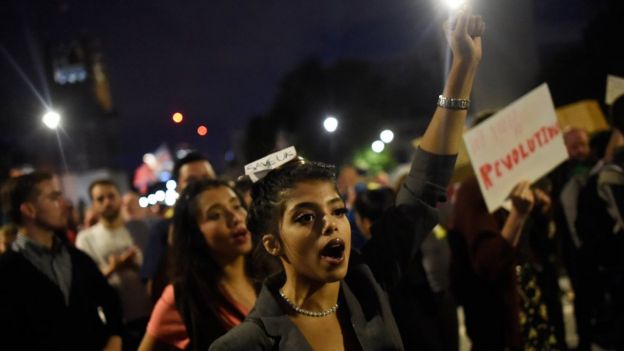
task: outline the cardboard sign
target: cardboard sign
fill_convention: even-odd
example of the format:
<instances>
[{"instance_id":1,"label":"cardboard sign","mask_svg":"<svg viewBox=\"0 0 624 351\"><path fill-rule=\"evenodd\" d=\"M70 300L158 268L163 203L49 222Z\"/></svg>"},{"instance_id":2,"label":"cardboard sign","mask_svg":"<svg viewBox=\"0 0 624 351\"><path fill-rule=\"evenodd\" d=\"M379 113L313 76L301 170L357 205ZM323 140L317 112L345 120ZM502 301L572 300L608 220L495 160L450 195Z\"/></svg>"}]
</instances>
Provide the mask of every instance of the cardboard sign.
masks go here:
<instances>
[{"instance_id":1,"label":"cardboard sign","mask_svg":"<svg viewBox=\"0 0 624 351\"><path fill-rule=\"evenodd\" d=\"M624 78L612 75L607 75L607 84L605 101L607 105L612 105L615 100L622 95L624 95Z\"/></svg>"},{"instance_id":2,"label":"cardboard sign","mask_svg":"<svg viewBox=\"0 0 624 351\"><path fill-rule=\"evenodd\" d=\"M558 123L550 93L547 85L543 84L466 133L463 138L489 212L493 212L501 206L517 183L524 180L536 181L569 157L564 144L562 131Z\"/></svg>"},{"instance_id":3,"label":"cardboard sign","mask_svg":"<svg viewBox=\"0 0 624 351\"><path fill-rule=\"evenodd\" d=\"M609 129L605 116L596 100L583 100L560 107L555 110L561 127L564 131L567 128L576 128L584 130L590 134Z\"/></svg>"}]
</instances>

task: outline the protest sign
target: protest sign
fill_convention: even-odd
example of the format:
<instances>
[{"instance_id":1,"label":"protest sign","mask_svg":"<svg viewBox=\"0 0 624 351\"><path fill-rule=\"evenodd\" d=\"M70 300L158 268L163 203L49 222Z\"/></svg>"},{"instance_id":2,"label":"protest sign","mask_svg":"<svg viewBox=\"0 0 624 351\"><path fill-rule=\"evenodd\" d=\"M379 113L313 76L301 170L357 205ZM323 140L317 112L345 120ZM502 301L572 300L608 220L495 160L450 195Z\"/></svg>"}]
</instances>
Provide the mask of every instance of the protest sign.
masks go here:
<instances>
[{"instance_id":1,"label":"protest sign","mask_svg":"<svg viewBox=\"0 0 624 351\"><path fill-rule=\"evenodd\" d=\"M516 184L522 180L534 181L545 175L568 157L567 151L564 144L562 132L558 122L548 86L543 84L466 133L463 138L489 212L493 212L500 207Z\"/></svg>"},{"instance_id":2,"label":"protest sign","mask_svg":"<svg viewBox=\"0 0 624 351\"><path fill-rule=\"evenodd\" d=\"M607 85L606 92L605 101L607 105L612 105L615 100L622 95L624 95L624 78L612 75L607 75Z\"/></svg>"},{"instance_id":3,"label":"protest sign","mask_svg":"<svg viewBox=\"0 0 624 351\"><path fill-rule=\"evenodd\" d=\"M568 128L576 128L584 130L590 134L609 129L605 116L596 100L583 100L557 108L556 111L560 126L564 131Z\"/></svg>"}]
</instances>

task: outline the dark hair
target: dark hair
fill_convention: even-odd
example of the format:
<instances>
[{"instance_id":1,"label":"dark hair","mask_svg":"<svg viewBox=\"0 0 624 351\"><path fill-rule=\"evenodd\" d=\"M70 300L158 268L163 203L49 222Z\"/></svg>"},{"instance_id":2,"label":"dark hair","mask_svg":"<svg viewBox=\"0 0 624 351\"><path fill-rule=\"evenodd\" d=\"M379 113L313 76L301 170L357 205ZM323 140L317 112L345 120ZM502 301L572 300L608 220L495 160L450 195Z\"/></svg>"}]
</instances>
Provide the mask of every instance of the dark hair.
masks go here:
<instances>
[{"instance_id":1,"label":"dark hair","mask_svg":"<svg viewBox=\"0 0 624 351\"><path fill-rule=\"evenodd\" d=\"M44 181L51 180L53 177L52 173L37 171L32 173L9 179L4 186L2 192L3 207L6 215L12 223L19 225L23 225L23 221L20 207L22 203L35 199L39 194L37 187L38 184Z\"/></svg>"},{"instance_id":2,"label":"dark hair","mask_svg":"<svg viewBox=\"0 0 624 351\"><path fill-rule=\"evenodd\" d=\"M97 186L111 186L115 188L119 193L119 189L116 183L115 183L110 179L99 179L94 181L89 185L89 186L88 190L90 199L93 200L93 193L92 195L93 189Z\"/></svg>"},{"instance_id":3,"label":"dark hair","mask_svg":"<svg viewBox=\"0 0 624 351\"><path fill-rule=\"evenodd\" d=\"M297 159L269 172L266 176L253 185L251 193L252 201L247 218L247 227L255 237L261 239L262 235L270 233L280 237L278 224L284 210L285 195L287 191L294 188L296 184L305 181L326 181L335 184L336 173L334 166L319 162L313 162ZM281 262L275 257L268 254L262 245L261 240L257 240L256 246L253 252L253 262L256 280L261 280L281 269Z\"/></svg>"},{"instance_id":4,"label":"dark hair","mask_svg":"<svg viewBox=\"0 0 624 351\"><path fill-rule=\"evenodd\" d=\"M613 128L617 129L624 134L624 94L615 100L611 107L611 114L612 124Z\"/></svg>"},{"instance_id":5,"label":"dark hair","mask_svg":"<svg viewBox=\"0 0 624 351\"><path fill-rule=\"evenodd\" d=\"M219 307L225 307L233 313L239 312L219 291L217 284L222 274L221 268L213 258L205 239L198 225L197 220L200 209L198 201L199 195L208 190L223 187L230 188L238 197L244 207L243 199L227 181L215 179L208 179L191 183L182 193L175 206L173 221L172 267L173 281L182 284L183 291L190 296L183 296L184 299L190 299L205 307L216 316L219 316ZM239 316L242 320L245 316Z\"/></svg>"},{"instance_id":6,"label":"dark hair","mask_svg":"<svg viewBox=\"0 0 624 351\"><path fill-rule=\"evenodd\" d=\"M234 185L236 189L240 194L244 194L252 189L253 183L249 177L245 176L246 177L240 177L240 178L236 180L235 185Z\"/></svg>"},{"instance_id":7,"label":"dark hair","mask_svg":"<svg viewBox=\"0 0 624 351\"><path fill-rule=\"evenodd\" d=\"M596 161L602 159L605 155L611 136L612 132L608 130L603 130L605 131L600 131L594 134L590 139L589 143L590 149L592 156Z\"/></svg>"},{"instance_id":8,"label":"dark hair","mask_svg":"<svg viewBox=\"0 0 624 351\"><path fill-rule=\"evenodd\" d=\"M372 190L365 190L357 195L354 205L355 210L361 217L369 219L374 222L381 217L385 210L393 206L395 195L393 190L387 187L384 187Z\"/></svg>"},{"instance_id":9,"label":"dark hair","mask_svg":"<svg viewBox=\"0 0 624 351\"><path fill-rule=\"evenodd\" d=\"M173 170L173 179L177 181L179 178L180 169L185 165L193 162L202 161L209 162L207 158L204 155L197 151L191 151L181 158L176 160Z\"/></svg>"}]
</instances>

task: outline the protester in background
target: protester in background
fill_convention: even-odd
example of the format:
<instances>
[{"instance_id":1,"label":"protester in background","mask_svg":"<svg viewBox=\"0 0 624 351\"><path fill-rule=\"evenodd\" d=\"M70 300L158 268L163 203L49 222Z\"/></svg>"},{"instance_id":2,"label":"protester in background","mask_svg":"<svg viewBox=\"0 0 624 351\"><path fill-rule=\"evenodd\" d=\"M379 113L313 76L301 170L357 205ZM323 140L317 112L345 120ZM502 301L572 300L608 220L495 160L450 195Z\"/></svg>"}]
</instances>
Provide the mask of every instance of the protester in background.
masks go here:
<instances>
[{"instance_id":1,"label":"protester in background","mask_svg":"<svg viewBox=\"0 0 624 351\"><path fill-rule=\"evenodd\" d=\"M613 130L610 143L605 154L605 163L589 176L585 185L580 191L575 228L581 243L578 256L578 278L575 290L575 308L582 308L575 312L576 316L581 315L585 333L580 341L579 350L589 350L593 342L607 349L624 349L624 254L624 221L622 216L624 209L624 97L619 97L612 106L611 115Z\"/></svg>"},{"instance_id":2,"label":"protester in background","mask_svg":"<svg viewBox=\"0 0 624 351\"><path fill-rule=\"evenodd\" d=\"M144 263L141 269L141 277L146 282L148 293L153 302L157 302L165 287L170 281L168 267L169 248L171 241L171 228L172 224L171 215L153 225L150 231ZM177 181L177 189L178 193L182 193L187 186L194 181L215 178L215 173L211 164L203 155L197 152L193 151L177 161L174 167L173 174L173 179Z\"/></svg>"},{"instance_id":3,"label":"protester in background","mask_svg":"<svg viewBox=\"0 0 624 351\"><path fill-rule=\"evenodd\" d=\"M244 319L256 301L256 288L253 284L247 258L252 248L252 240L245 223L247 212L243 200L227 182L218 180L205 180L195 182L187 187L176 204L174 219L172 255L173 271L172 284L167 286L155 307L139 351L157 350L166 346L189 350L206 350L214 340L239 323Z\"/></svg>"},{"instance_id":4,"label":"protester in background","mask_svg":"<svg viewBox=\"0 0 624 351\"><path fill-rule=\"evenodd\" d=\"M252 181L247 177L240 177L235 183L235 188L236 190L241 196L244 200L246 208L250 206L252 201L251 194L252 185L253 185Z\"/></svg>"},{"instance_id":5,"label":"protester in background","mask_svg":"<svg viewBox=\"0 0 624 351\"><path fill-rule=\"evenodd\" d=\"M358 194L357 195L354 203L355 215L355 222L359 230L366 240L370 240L372 235L371 230L373 223L382 217L383 213L394 204L395 195L393 190L383 186L382 188L366 190Z\"/></svg>"},{"instance_id":6,"label":"protester in background","mask_svg":"<svg viewBox=\"0 0 624 351\"><path fill-rule=\"evenodd\" d=\"M459 144L466 111L441 99L414 159L408 179L399 192L394 206L386 212L380 226L373 226L373 237L360 256L350 245L350 230L346 205L337 188L334 167L297 158L271 171L254 185L248 224L251 231L262 239L257 251L282 264L283 270L265 281L255 307L246 320L214 343L210 350L253 350L268 349L291 350L309 349L324 350L403 350L403 345L386 294L398 288L398 283L413 260L422 240L432 229L437 219L435 204L444 199L446 183L450 178ZM481 18L459 14L457 24L451 34L454 59L443 96L464 101L469 97L481 53L480 37L485 27Z\"/></svg>"},{"instance_id":7,"label":"protester in background","mask_svg":"<svg viewBox=\"0 0 624 351\"><path fill-rule=\"evenodd\" d=\"M11 224L4 224L0 229L0 254L1 254L9 250L12 244L15 240L17 236L18 229L15 225Z\"/></svg>"},{"instance_id":8,"label":"protester in background","mask_svg":"<svg viewBox=\"0 0 624 351\"><path fill-rule=\"evenodd\" d=\"M96 263L113 288L117 291L121 301L124 323L124 350L135 350L139 343L145 329L151 308L145 287L140 278L139 271L142 261L142 253L133 241L132 236L125 224L121 215L121 197L117 185L108 179L94 181L89 187L89 193L93 208L100 219L97 224L80 232L76 240L76 247L87 253Z\"/></svg>"},{"instance_id":9,"label":"protester in background","mask_svg":"<svg viewBox=\"0 0 624 351\"><path fill-rule=\"evenodd\" d=\"M532 249L532 242L548 238L547 227L550 201L545 192L532 188L528 182L519 182L510 195L512 205L509 211L501 209L493 214L488 212L476 178L472 177L461 184L457 194L451 236L453 245L453 284L457 300L464 307L466 328L474 350L532 349L541 350L558 350L562 341L557 340L548 309L543 299L542 292L536 271L541 263L538 250Z\"/></svg>"},{"instance_id":10,"label":"protester in background","mask_svg":"<svg viewBox=\"0 0 624 351\"><path fill-rule=\"evenodd\" d=\"M8 213L8 218L19 227L19 232L11 250L0 256L0 276L2 280L0 287L0 330L3 336L1 343L3 350L121 350L121 313L118 298L92 260L82 252L64 243L54 232L62 233L67 229L68 207L61 193L59 182L49 173L35 172L10 179L3 191L4 208Z\"/></svg>"}]
</instances>

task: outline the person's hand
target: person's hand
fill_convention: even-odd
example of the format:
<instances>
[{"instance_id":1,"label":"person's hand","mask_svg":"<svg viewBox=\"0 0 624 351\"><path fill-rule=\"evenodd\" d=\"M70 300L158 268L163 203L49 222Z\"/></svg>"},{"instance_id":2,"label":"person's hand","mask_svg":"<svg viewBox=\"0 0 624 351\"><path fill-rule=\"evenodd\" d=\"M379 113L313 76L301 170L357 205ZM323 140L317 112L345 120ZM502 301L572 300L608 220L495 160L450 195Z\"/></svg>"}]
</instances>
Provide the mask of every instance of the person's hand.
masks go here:
<instances>
[{"instance_id":1,"label":"person's hand","mask_svg":"<svg viewBox=\"0 0 624 351\"><path fill-rule=\"evenodd\" d=\"M104 270L104 275L107 276L117 271L121 268L123 263L120 258L121 257L116 255L112 254L108 256L108 267Z\"/></svg>"},{"instance_id":2,"label":"person's hand","mask_svg":"<svg viewBox=\"0 0 624 351\"><path fill-rule=\"evenodd\" d=\"M469 11L463 9L452 22L447 24L447 35L451 48L455 62L459 63L463 62L471 64L476 64L481 61L482 53L482 46L481 37L485 30L485 23L481 17L472 15Z\"/></svg>"},{"instance_id":3,"label":"person's hand","mask_svg":"<svg viewBox=\"0 0 624 351\"><path fill-rule=\"evenodd\" d=\"M135 258L137 254L137 250L136 247L130 247L119 256L119 260L121 261L121 266L125 268L130 268L135 266Z\"/></svg>"},{"instance_id":4,"label":"person's hand","mask_svg":"<svg viewBox=\"0 0 624 351\"><path fill-rule=\"evenodd\" d=\"M526 217L532 210L535 203L535 199L533 190L531 188L531 183L527 181L522 181L516 185L509 196L509 197L512 202L512 210L516 210L520 216Z\"/></svg>"},{"instance_id":5,"label":"person's hand","mask_svg":"<svg viewBox=\"0 0 624 351\"><path fill-rule=\"evenodd\" d=\"M533 193L535 200L535 205L540 209L542 213L546 213L550 210L551 206L552 203L551 198L547 193L540 189L535 188L537 189L533 189Z\"/></svg>"}]
</instances>

